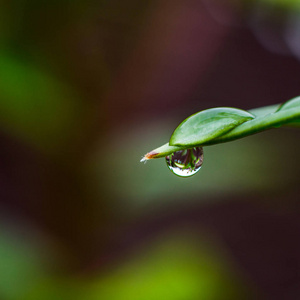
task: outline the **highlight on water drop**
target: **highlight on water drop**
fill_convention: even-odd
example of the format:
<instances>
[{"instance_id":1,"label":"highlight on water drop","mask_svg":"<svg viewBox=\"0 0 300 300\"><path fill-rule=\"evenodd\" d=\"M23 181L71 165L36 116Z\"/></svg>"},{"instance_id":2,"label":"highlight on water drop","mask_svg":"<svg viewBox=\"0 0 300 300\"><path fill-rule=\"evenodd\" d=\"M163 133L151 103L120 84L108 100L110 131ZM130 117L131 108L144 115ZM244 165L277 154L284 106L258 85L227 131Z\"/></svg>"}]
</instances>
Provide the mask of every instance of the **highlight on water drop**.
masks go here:
<instances>
[{"instance_id":1,"label":"highlight on water drop","mask_svg":"<svg viewBox=\"0 0 300 300\"><path fill-rule=\"evenodd\" d=\"M168 167L174 174L179 176L182 177L188 177L193 175L197 173L200 169L202 165L203 161L203 148L201 147L193 147L193 148L177 151L167 156L166 157L166 162Z\"/></svg>"}]
</instances>

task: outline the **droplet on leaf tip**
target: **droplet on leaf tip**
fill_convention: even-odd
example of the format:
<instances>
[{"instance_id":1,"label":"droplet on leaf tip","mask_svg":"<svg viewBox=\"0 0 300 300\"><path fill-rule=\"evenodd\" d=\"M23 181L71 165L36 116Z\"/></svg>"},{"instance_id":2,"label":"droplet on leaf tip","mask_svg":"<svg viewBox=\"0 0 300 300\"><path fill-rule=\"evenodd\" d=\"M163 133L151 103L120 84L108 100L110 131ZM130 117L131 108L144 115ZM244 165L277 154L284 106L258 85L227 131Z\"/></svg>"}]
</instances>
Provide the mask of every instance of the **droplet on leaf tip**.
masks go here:
<instances>
[{"instance_id":1,"label":"droplet on leaf tip","mask_svg":"<svg viewBox=\"0 0 300 300\"><path fill-rule=\"evenodd\" d=\"M177 151L165 157L168 168L175 174L181 177L188 177L193 175L197 173L200 169L202 165L203 161L203 148L201 147L193 147L193 148Z\"/></svg>"}]
</instances>

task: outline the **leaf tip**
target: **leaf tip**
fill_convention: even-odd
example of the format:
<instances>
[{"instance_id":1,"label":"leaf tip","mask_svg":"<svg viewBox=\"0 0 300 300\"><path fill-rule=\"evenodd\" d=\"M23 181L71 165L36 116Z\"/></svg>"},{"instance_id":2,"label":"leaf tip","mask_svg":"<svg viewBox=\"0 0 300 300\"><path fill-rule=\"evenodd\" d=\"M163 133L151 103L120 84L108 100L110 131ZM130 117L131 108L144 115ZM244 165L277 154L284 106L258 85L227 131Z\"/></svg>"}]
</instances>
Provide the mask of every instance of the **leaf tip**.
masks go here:
<instances>
[{"instance_id":1,"label":"leaf tip","mask_svg":"<svg viewBox=\"0 0 300 300\"><path fill-rule=\"evenodd\" d=\"M159 153L155 152L156 151L152 151L144 155L140 161L140 162L144 162L145 163L150 159L152 159L156 157Z\"/></svg>"}]
</instances>

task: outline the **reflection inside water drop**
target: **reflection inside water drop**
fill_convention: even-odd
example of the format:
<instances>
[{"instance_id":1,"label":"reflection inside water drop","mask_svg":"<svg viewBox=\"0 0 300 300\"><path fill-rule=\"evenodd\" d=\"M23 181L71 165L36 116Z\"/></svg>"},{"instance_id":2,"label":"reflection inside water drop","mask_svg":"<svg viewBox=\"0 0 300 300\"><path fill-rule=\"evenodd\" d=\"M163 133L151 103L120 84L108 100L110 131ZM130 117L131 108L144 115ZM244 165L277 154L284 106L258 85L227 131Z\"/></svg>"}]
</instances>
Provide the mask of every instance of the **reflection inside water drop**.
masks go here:
<instances>
[{"instance_id":1,"label":"reflection inside water drop","mask_svg":"<svg viewBox=\"0 0 300 300\"><path fill-rule=\"evenodd\" d=\"M166 157L166 162L170 170L175 174L182 177L188 177L193 175L197 173L200 169L202 165L203 161L203 148L201 147L193 147L195 148L181 150L173 153L167 156Z\"/></svg>"}]
</instances>

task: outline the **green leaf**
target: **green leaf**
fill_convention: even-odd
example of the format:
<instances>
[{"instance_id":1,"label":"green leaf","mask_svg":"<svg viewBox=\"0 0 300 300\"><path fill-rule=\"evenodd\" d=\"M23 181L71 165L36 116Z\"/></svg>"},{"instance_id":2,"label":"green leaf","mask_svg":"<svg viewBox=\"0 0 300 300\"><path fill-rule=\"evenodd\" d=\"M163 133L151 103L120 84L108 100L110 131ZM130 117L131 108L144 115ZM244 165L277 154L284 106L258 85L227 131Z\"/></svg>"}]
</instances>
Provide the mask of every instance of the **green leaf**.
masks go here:
<instances>
[{"instance_id":1,"label":"green leaf","mask_svg":"<svg viewBox=\"0 0 300 300\"><path fill-rule=\"evenodd\" d=\"M206 142L214 139L230 131L237 126L256 117L246 111L234 108L221 107L219 108L214 108L205 110L197 113L189 117L185 120L176 128L171 137L169 144L172 146L181 146L192 147L195 145L200 145Z\"/></svg>"},{"instance_id":2,"label":"green leaf","mask_svg":"<svg viewBox=\"0 0 300 300\"><path fill-rule=\"evenodd\" d=\"M248 112L242 110L231 108L215 108L202 111L191 116L181 123L175 130L169 142L147 153L141 161L156 158L164 157L174 152L189 148L196 146L207 146L227 142L241 138L269 129L285 126L293 126L300 127L300 97L296 97L282 104L277 104L253 109Z\"/></svg>"},{"instance_id":3,"label":"green leaf","mask_svg":"<svg viewBox=\"0 0 300 300\"><path fill-rule=\"evenodd\" d=\"M209 141L204 145L211 145L231 141L263 131L269 129L273 128L277 128L283 125L289 124L300 119L300 109L294 109L282 110L278 111L274 113L270 113L264 116L258 117L248 122L242 124L238 126L231 131L219 137L214 140Z\"/></svg>"},{"instance_id":4,"label":"green leaf","mask_svg":"<svg viewBox=\"0 0 300 300\"><path fill-rule=\"evenodd\" d=\"M278 108L277 112L280 111L281 111L294 108L295 110L296 108L300 109L300 97L295 97L297 98L294 98L284 103Z\"/></svg>"},{"instance_id":5,"label":"green leaf","mask_svg":"<svg viewBox=\"0 0 300 300\"><path fill-rule=\"evenodd\" d=\"M255 108L248 111L256 117L262 117L270 113L273 113L277 111L282 104L274 104L276 105L272 105L256 108Z\"/></svg>"}]
</instances>

